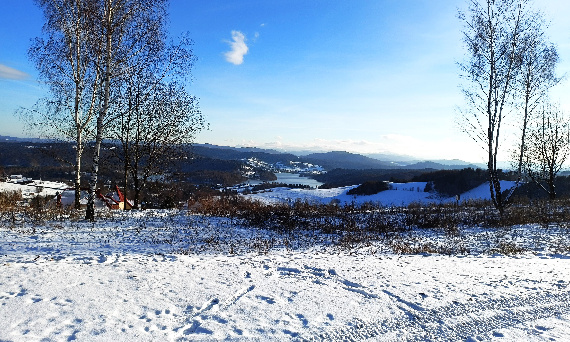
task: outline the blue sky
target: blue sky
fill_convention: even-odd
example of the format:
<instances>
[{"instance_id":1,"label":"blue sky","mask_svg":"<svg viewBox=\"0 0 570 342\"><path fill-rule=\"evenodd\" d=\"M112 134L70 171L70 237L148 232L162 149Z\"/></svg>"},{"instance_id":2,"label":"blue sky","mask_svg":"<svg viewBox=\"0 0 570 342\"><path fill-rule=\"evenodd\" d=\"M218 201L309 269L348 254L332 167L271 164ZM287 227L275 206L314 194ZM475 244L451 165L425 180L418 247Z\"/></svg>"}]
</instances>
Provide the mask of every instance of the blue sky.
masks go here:
<instances>
[{"instance_id":1,"label":"blue sky","mask_svg":"<svg viewBox=\"0 0 570 342\"><path fill-rule=\"evenodd\" d=\"M210 130L198 134L196 142L236 146L253 146L286 150L342 150L361 153L395 153L430 159L460 159L475 162L484 162L484 151L457 128L455 107L464 104L460 92L457 62L462 60L461 23L455 14L467 4L464 0L435 1L429 0L364 0L352 1L324 0L199 0L170 0L170 34L175 37L187 31L195 42L194 52L198 58L189 90L200 99L200 106L210 125ZM23 136L22 126L12 113L21 106L30 107L44 92L36 79L37 73L27 56L30 39L41 34L42 14L31 0L6 0L0 6L0 121L0 135ZM566 19L570 13L570 1L542 0L538 3L552 22L549 33L553 42L557 43L561 57L559 73L570 72L570 24ZM564 83L553 95L567 109L564 98L570 88Z\"/></svg>"}]
</instances>

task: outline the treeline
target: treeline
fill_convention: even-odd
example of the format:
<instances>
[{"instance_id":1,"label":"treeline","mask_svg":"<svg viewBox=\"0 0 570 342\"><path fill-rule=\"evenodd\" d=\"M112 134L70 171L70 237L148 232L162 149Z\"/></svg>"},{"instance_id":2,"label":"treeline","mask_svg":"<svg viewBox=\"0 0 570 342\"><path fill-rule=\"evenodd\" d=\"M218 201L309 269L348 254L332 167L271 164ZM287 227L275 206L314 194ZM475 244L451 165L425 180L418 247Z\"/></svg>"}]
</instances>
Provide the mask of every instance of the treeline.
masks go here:
<instances>
[{"instance_id":1,"label":"treeline","mask_svg":"<svg viewBox=\"0 0 570 342\"><path fill-rule=\"evenodd\" d=\"M540 187L540 186L533 182L529 182L519 186L515 191L513 195L520 200L521 199L537 200L538 199L549 199L549 193ZM557 197L570 198L570 176L557 176L554 181L554 185L556 190Z\"/></svg>"},{"instance_id":2,"label":"treeline","mask_svg":"<svg viewBox=\"0 0 570 342\"><path fill-rule=\"evenodd\" d=\"M443 170L426 173L413 177L412 181L419 182L428 182L427 191L434 190L441 194L449 197L464 193L488 181L488 171L480 169L467 168L460 170ZM509 178L501 170L500 179L504 179Z\"/></svg>"},{"instance_id":3,"label":"treeline","mask_svg":"<svg viewBox=\"0 0 570 342\"><path fill-rule=\"evenodd\" d=\"M310 176L314 179L324 184L319 188L331 188L362 184L369 181L380 181L403 182L410 182L414 177L419 176L426 172L425 170L413 170L391 169L370 169L362 170L334 169L326 173Z\"/></svg>"},{"instance_id":4,"label":"treeline","mask_svg":"<svg viewBox=\"0 0 570 342\"><path fill-rule=\"evenodd\" d=\"M284 187L292 189L308 189L312 188L308 185L302 184L291 184L272 182L265 182L263 183L254 185L247 189L242 192L244 194L248 194L271 189L275 188Z\"/></svg>"},{"instance_id":5,"label":"treeline","mask_svg":"<svg viewBox=\"0 0 570 342\"><path fill-rule=\"evenodd\" d=\"M20 142L0 142L0 166L7 167L18 167L22 168L39 167L56 167L64 165L66 160L72 160L73 156L73 145L68 143L42 143Z\"/></svg>"},{"instance_id":6,"label":"treeline","mask_svg":"<svg viewBox=\"0 0 570 342\"><path fill-rule=\"evenodd\" d=\"M330 188L360 184L360 186L352 190L349 194L364 195L374 194L388 189L387 182L405 183L410 182L426 182L428 183L424 191L428 192L435 191L442 195L450 197L466 192L488 181L488 172L482 169L466 168L461 170L381 170L354 170L336 169L324 174L311 176L316 180L325 183L321 188ZM500 180L516 180L516 175L512 172L504 172L500 169L499 174ZM519 191L520 195L527 194L536 194L538 186L525 185L524 190ZM564 180L560 180L560 190L565 189Z\"/></svg>"},{"instance_id":7,"label":"treeline","mask_svg":"<svg viewBox=\"0 0 570 342\"><path fill-rule=\"evenodd\" d=\"M373 195L383 191L391 189L389 182L381 181L368 181L352 189L347 192L348 195Z\"/></svg>"}]
</instances>

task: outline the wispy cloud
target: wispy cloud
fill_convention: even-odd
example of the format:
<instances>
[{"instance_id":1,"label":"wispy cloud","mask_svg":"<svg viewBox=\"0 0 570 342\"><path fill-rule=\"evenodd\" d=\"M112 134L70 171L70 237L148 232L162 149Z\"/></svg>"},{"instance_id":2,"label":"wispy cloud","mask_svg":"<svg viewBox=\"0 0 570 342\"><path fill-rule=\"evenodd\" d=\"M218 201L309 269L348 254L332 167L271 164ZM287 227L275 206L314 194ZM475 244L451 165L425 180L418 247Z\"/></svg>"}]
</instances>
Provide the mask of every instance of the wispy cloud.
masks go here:
<instances>
[{"instance_id":1,"label":"wispy cloud","mask_svg":"<svg viewBox=\"0 0 570 342\"><path fill-rule=\"evenodd\" d=\"M30 75L26 73L2 64L0 64L0 79L22 80L30 77Z\"/></svg>"},{"instance_id":2,"label":"wispy cloud","mask_svg":"<svg viewBox=\"0 0 570 342\"><path fill-rule=\"evenodd\" d=\"M225 53L226 61L235 65L239 65L243 63L244 59L244 55L248 53L249 48L246 44L246 37L242 32L233 30L232 33L232 41L228 41L230 46L231 50Z\"/></svg>"}]
</instances>

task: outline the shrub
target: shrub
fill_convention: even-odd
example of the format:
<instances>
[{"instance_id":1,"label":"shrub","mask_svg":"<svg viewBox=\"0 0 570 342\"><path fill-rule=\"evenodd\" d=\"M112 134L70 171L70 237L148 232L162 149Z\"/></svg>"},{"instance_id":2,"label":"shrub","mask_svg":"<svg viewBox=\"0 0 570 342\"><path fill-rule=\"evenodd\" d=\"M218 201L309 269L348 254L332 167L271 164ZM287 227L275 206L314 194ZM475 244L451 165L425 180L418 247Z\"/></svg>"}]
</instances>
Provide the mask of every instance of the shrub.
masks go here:
<instances>
[{"instance_id":1,"label":"shrub","mask_svg":"<svg viewBox=\"0 0 570 342\"><path fill-rule=\"evenodd\" d=\"M4 210L13 208L17 206L18 202L22 201L22 195L21 191L11 191L7 192L0 192L0 210Z\"/></svg>"},{"instance_id":2,"label":"shrub","mask_svg":"<svg viewBox=\"0 0 570 342\"><path fill-rule=\"evenodd\" d=\"M390 183L383 181L367 181L357 187L352 189L347 192L348 195L373 195L386 190L390 190Z\"/></svg>"},{"instance_id":3,"label":"shrub","mask_svg":"<svg viewBox=\"0 0 570 342\"><path fill-rule=\"evenodd\" d=\"M488 172L481 169L466 168L461 170L443 170L427 173L414 177L412 181L423 182L432 182L431 188L424 191L435 189L440 194L448 196L454 196L463 193L476 187L488 181Z\"/></svg>"}]
</instances>

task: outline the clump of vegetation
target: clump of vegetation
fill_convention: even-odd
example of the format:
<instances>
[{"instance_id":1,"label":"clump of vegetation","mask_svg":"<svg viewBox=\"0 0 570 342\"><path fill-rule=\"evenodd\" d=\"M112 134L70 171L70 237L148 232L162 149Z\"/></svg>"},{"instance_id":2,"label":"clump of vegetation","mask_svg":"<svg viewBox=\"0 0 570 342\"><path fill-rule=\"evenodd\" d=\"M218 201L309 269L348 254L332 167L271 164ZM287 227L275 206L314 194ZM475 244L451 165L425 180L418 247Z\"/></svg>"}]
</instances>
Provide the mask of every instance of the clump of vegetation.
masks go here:
<instances>
[{"instance_id":1,"label":"clump of vegetation","mask_svg":"<svg viewBox=\"0 0 570 342\"><path fill-rule=\"evenodd\" d=\"M352 189L347 192L348 195L373 195L383 191L390 190L391 188L390 183L385 181L368 181Z\"/></svg>"},{"instance_id":2,"label":"clump of vegetation","mask_svg":"<svg viewBox=\"0 0 570 342\"><path fill-rule=\"evenodd\" d=\"M4 211L8 209L12 209L16 207L19 202L22 201L22 195L21 191L8 191L6 192L0 192L0 211Z\"/></svg>"},{"instance_id":3,"label":"clump of vegetation","mask_svg":"<svg viewBox=\"0 0 570 342\"><path fill-rule=\"evenodd\" d=\"M232 196L215 196L193 199L189 206L193 215L201 215L227 218L234 224L255 229L261 229L292 237L285 242L271 244L277 247L290 246L307 236L319 236L318 243L323 243L323 239L343 249L352 249L370 246L375 243L385 244L393 253L406 254L431 253L452 255L470 253L470 249L463 243L466 237L464 231L466 227L479 227L493 231L499 228L527 224L566 227L570 219L570 213L565 209L570 203L560 200L554 204L548 201L530 201L513 206L501 216L490 201L466 201L459 204L455 203L429 204L413 203L406 207L383 207L374 203L357 204L353 203L345 205L313 203L302 201L287 203L269 204L236 195ZM498 242L486 251L511 255L524 252L526 247ZM409 239L410 235L433 231L444 240L434 241Z\"/></svg>"},{"instance_id":4,"label":"clump of vegetation","mask_svg":"<svg viewBox=\"0 0 570 342\"><path fill-rule=\"evenodd\" d=\"M427 192L434 190L440 194L449 197L463 193L476 187L488 181L488 174L487 170L467 168L460 170L443 170L426 173L414 177L412 181L417 182L428 182L428 185L425 190ZM506 177L501 172L501 177Z\"/></svg>"},{"instance_id":5,"label":"clump of vegetation","mask_svg":"<svg viewBox=\"0 0 570 342\"><path fill-rule=\"evenodd\" d=\"M251 186L250 188L245 190L243 193L246 194L269 190L275 188L284 187L292 189L308 189L312 188L308 185L300 184L289 184L273 182L265 182L263 183Z\"/></svg>"},{"instance_id":6,"label":"clump of vegetation","mask_svg":"<svg viewBox=\"0 0 570 342\"><path fill-rule=\"evenodd\" d=\"M212 216L232 218L239 221L245 226L284 231L315 230L327 233L342 232L358 230L384 234L391 232L401 232L413 229L442 229L450 236L457 236L461 227L500 227L524 224L563 224L570 221L570 212L561 209L570 204L568 201L559 200L558 204L542 201L536 201L512 207L502 216L494 209L490 201L468 201L458 205L454 203L427 204L413 203L406 207L385 207L372 203L343 205L314 203L299 201L288 203L269 204L235 195L227 196L208 196L200 198L194 197L187 204L193 213Z\"/></svg>"},{"instance_id":7,"label":"clump of vegetation","mask_svg":"<svg viewBox=\"0 0 570 342\"><path fill-rule=\"evenodd\" d=\"M411 255L422 254L433 254L454 255L469 254L470 250L461 243L454 243L454 241L443 243L425 242L417 241L414 239L397 238L389 243L390 247L394 253L399 254Z\"/></svg>"},{"instance_id":8,"label":"clump of vegetation","mask_svg":"<svg viewBox=\"0 0 570 342\"><path fill-rule=\"evenodd\" d=\"M513 241L500 241L496 247L491 249L490 252L492 253L496 253L506 255L516 255L524 253L527 250L516 243Z\"/></svg>"},{"instance_id":9,"label":"clump of vegetation","mask_svg":"<svg viewBox=\"0 0 570 342\"><path fill-rule=\"evenodd\" d=\"M360 170L348 169L334 169L325 173L311 176L314 179L324 184L319 187L323 189L361 184L370 181L379 181L406 182L411 181L414 177L419 176L426 172L423 170L387 169L364 169Z\"/></svg>"},{"instance_id":10,"label":"clump of vegetation","mask_svg":"<svg viewBox=\"0 0 570 342\"><path fill-rule=\"evenodd\" d=\"M225 193L196 188L188 202L188 212L182 211L183 215L158 212L155 218L152 211L138 219L127 212L104 210L97 217L104 215L115 220L130 220L127 226L136 227L133 221L140 221L137 231L146 231L140 238L147 238L150 243L171 245L173 251L181 253L199 253L204 252L239 253L256 252L264 254L276 249L294 249L316 247L344 251L366 250L375 253L380 250L398 254L436 254L455 255L476 252L515 255L531 250L526 241L519 245L511 230L517 225L530 224L547 229L554 227L565 229L570 221L569 200L546 201L542 200L519 202L500 215L490 201L468 201L460 203L425 204L413 203L404 207L384 207L373 203L325 204L300 201L271 204L249 199L236 193ZM25 206L18 205L22 198L21 193L0 193L0 224L13 231L32 234L36 234L36 229L66 229L64 222L71 221L81 225L82 211L69 208L58 208L50 198L35 197ZM469 231L473 227L479 227L477 231L489 229L483 247L473 248ZM561 235L560 243L541 246L543 249L565 253L569 250L567 240ZM177 199L183 197L185 190L178 194L173 191L164 201L170 201L172 206L179 206ZM149 229L156 229L152 236L148 234Z\"/></svg>"}]
</instances>

